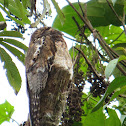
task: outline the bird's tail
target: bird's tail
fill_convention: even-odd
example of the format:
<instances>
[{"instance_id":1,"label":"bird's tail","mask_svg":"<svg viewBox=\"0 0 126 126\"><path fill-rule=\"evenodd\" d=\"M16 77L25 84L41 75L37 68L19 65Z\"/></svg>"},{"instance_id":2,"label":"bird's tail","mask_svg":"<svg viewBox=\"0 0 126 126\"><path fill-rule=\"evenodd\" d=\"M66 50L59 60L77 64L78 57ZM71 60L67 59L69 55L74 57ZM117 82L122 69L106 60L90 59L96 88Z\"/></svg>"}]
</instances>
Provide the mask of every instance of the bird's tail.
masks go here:
<instances>
[{"instance_id":1,"label":"bird's tail","mask_svg":"<svg viewBox=\"0 0 126 126\"><path fill-rule=\"evenodd\" d=\"M30 93L32 94L30 97L30 116L31 126L40 126L40 98L39 94L34 94Z\"/></svg>"}]
</instances>

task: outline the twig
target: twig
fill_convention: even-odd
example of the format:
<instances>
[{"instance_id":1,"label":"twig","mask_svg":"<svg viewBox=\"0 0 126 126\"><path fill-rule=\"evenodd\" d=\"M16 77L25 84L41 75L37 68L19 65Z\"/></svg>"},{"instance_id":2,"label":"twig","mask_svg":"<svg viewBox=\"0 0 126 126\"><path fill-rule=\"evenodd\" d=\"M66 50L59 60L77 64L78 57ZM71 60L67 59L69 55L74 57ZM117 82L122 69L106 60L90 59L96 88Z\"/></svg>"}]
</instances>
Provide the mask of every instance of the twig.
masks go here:
<instances>
[{"instance_id":1,"label":"twig","mask_svg":"<svg viewBox=\"0 0 126 126\"><path fill-rule=\"evenodd\" d=\"M79 30L80 31L82 36L86 39L87 43L88 45L89 43L88 44L89 41L84 33L84 31L79 25L77 21L74 16L72 18L77 26ZM82 44L84 42L81 41L80 43Z\"/></svg>"},{"instance_id":2,"label":"twig","mask_svg":"<svg viewBox=\"0 0 126 126\"><path fill-rule=\"evenodd\" d=\"M74 39L71 38L67 36L63 35L63 37L67 38L73 41L75 41L81 43L81 42L81 41ZM82 42L83 44L86 44L86 42Z\"/></svg>"},{"instance_id":3,"label":"twig","mask_svg":"<svg viewBox=\"0 0 126 126\"><path fill-rule=\"evenodd\" d=\"M118 41L118 39L124 32L123 30L120 35L109 44L113 44L117 39Z\"/></svg>"},{"instance_id":4,"label":"twig","mask_svg":"<svg viewBox=\"0 0 126 126\"><path fill-rule=\"evenodd\" d=\"M121 21L118 15L114 9L113 7L108 0L106 0L109 6L112 10L115 15L116 15L117 19L121 22Z\"/></svg>"},{"instance_id":5,"label":"twig","mask_svg":"<svg viewBox=\"0 0 126 126\"><path fill-rule=\"evenodd\" d=\"M113 7L108 0L106 0L109 6L110 7L117 18L122 24L124 28L125 34L126 36L126 31L125 24L120 18ZM125 17L125 15L122 16ZM125 20L124 19L124 21L125 21Z\"/></svg>"},{"instance_id":6,"label":"twig","mask_svg":"<svg viewBox=\"0 0 126 126\"><path fill-rule=\"evenodd\" d=\"M94 31L94 29L90 22L87 18L87 17L84 18L77 10L72 4L73 3L69 2L69 0L66 0L69 4L74 10L78 15L83 22L85 23L89 30L93 33ZM98 39L100 44L106 52L112 61L113 58L114 60L114 58L109 51L105 44L106 43L100 34L100 33L95 30L97 32L96 37L97 35L97 39ZM126 73L123 69L119 64L117 64L117 68L125 75L126 75Z\"/></svg>"},{"instance_id":7,"label":"twig","mask_svg":"<svg viewBox=\"0 0 126 126\"><path fill-rule=\"evenodd\" d=\"M74 67L78 59L79 55L77 54L73 63L73 67Z\"/></svg>"},{"instance_id":8,"label":"twig","mask_svg":"<svg viewBox=\"0 0 126 126\"><path fill-rule=\"evenodd\" d=\"M90 46L91 44L91 48L92 46L94 50L95 48L92 44L87 38L87 36L85 40L89 42L85 43L87 42L81 42L75 39L73 39L67 36L63 35L63 37L70 39L70 40L78 42L84 44L88 44ZM107 60L97 49L97 51L99 55L103 60L104 61L109 62L109 60ZM85 36L86 36L86 35L85 34Z\"/></svg>"},{"instance_id":9,"label":"twig","mask_svg":"<svg viewBox=\"0 0 126 126\"><path fill-rule=\"evenodd\" d=\"M69 0L66 0L69 4L74 10L78 15L82 21L86 24L86 27L87 25L89 29L92 33L93 29L93 28L91 24L87 19L88 18L83 18L83 17L76 9Z\"/></svg>"},{"instance_id":10,"label":"twig","mask_svg":"<svg viewBox=\"0 0 126 126\"><path fill-rule=\"evenodd\" d=\"M81 19L86 25L91 32L93 33L94 31L94 29L90 22L86 17L84 19L82 16L72 4L73 3L69 2L69 0L66 0L69 4L75 11ZM109 52L107 48L102 41L104 41L103 37L102 39L99 35L97 35L97 39L98 39L101 45L107 53L108 55L111 59L114 59L110 52ZM95 29L95 31L96 31L96 30Z\"/></svg>"},{"instance_id":11,"label":"twig","mask_svg":"<svg viewBox=\"0 0 126 126\"><path fill-rule=\"evenodd\" d=\"M126 98L126 95L122 94L120 94L119 97Z\"/></svg>"},{"instance_id":12,"label":"twig","mask_svg":"<svg viewBox=\"0 0 126 126\"><path fill-rule=\"evenodd\" d=\"M103 41L104 45L108 48L111 54L114 58L118 58L119 56L113 49L108 46L109 45L105 43L107 42ZM126 67L126 61L122 60L123 61L120 61L121 64ZM99 33L98 31L99 36L102 38L102 37ZM124 71L123 72L124 74L124 76L126 72ZM120 69L122 70L124 69ZM117 66L118 68L118 65Z\"/></svg>"},{"instance_id":13,"label":"twig","mask_svg":"<svg viewBox=\"0 0 126 126\"><path fill-rule=\"evenodd\" d=\"M99 77L99 81L100 79L103 83L103 79L101 79L101 78L96 71L90 62L87 58L85 54L84 55L83 51L75 47L74 48L80 52L84 58L86 62L91 69L94 74L95 74L98 79Z\"/></svg>"},{"instance_id":14,"label":"twig","mask_svg":"<svg viewBox=\"0 0 126 126\"><path fill-rule=\"evenodd\" d=\"M83 10L79 1L79 0L78 1L78 3L80 8L84 18L85 14Z\"/></svg>"},{"instance_id":15,"label":"twig","mask_svg":"<svg viewBox=\"0 0 126 126\"><path fill-rule=\"evenodd\" d=\"M19 124L15 119L11 118L9 118L13 120L11 121L15 121L13 122L17 123L18 126L19 126Z\"/></svg>"},{"instance_id":16,"label":"twig","mask_svg":"<svg viewBox=\"0 0 126 126\"><path fill-rule=\"evenodd\" d=\"M37 27L37 26L41 21L44 17L46 13L47 7L46 9L45 0L43 0L43 11L41 17L40 15L40 19L39 17L38 20L30 25L30 28L34 28Z\"/></svg>"},{"instance_id":17,"label":"twig","mask_svg":"<svg viewBox=\"0 0 126 126\"><path fill-rule=\"evenodd\" d=\"M100 65L101 68L101 72L104 76L104 71L101 61L100 56L96 47L96 42L94 47L95 47L96 56L97 54Z\"/></svg>"},{"instance_id":18,"label":"twig","mask_svg":"<svg viewBox=\"0 0 126 126\"><path fill-rule=\"evenodd\" d=\"M81 29L79 25L74 16L72 16L72 18L80 31L81 31Z\"/></svg>"}]
</instances>

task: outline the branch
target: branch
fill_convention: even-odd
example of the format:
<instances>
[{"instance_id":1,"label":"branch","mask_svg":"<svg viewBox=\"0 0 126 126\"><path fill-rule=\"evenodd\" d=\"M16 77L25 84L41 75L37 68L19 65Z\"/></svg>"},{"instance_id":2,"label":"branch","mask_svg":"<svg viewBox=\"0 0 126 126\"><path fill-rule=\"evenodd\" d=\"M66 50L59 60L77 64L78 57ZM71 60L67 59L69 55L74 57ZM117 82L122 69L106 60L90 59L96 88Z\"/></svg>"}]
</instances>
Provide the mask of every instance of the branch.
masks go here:
<instances>
[{"instance_id":1,"label":"branch","mask_svg":"<svg viewBox=\"0 0 126 126\"><path fill-rule=\"evenodd\" d=\"M105 45L109 50L111 54L114 58L118 58L120 56L111 48L110 48L108 44L107 45L105 41L103 41ZM121 64L126 67L126 61L124 60L120 61ZM100 37L102 37L99 32L98 33ZM118 65L117 64L117 66L118 66ZM122 68L122 70L123 70L123 69ZM125 76L125 73L124 74Z\"/></svg>"},{"instance_id":2,"label":"branch","mask_svg":"<svg viewBox=\"0 0 126 126\"><path fill-rule=\"evenodd\" d=\"M85 14L83 10L79 1L79 0L78 1L78 3L80 8L84 18Z\"/></svg>"},{"instance_id":3,"label":"branch","mask_svg":"<svg viewBox=\"0 0 126 126\"><path fill-rule=\"evenodd\" d=\"M113 7L108 0L106 0L109 6L110 7L117 18L122 24L124 28L125 34L126 36L126 29L125 24L120 18ZM122 16L125 17L125 14ZM124 20L125 22L125 19Z\"/></svg>"},{"instance_id":4,"label":"branch","mask_svg":"<svg viewBox=\"0 0 126 126\"><path fill-rule=\"evenodd\" d=\"M81 43L81 41L74 39L71 38L67 36L64 35L62 36L73 41L75 41ZM86 44L86 42L82 42L82 44Z\"/></svg>"},{"instance_id":5,"label":"branch","mask_svg":"<svg viewBox=\"0 0 126 126\"><path fill-rule=\"evenodd\" d=\"M84 55L83 51L75 47L74 48L80 52L88 65L91 69L92 71L96 76L99 80L103 82L103 78L102 80L101 78L98 74L95 69L87 58L85 54Z\"/></svg>"},{"instance_id":6,"label":"branch","mask_svg":"<svg viewBox=\"0 0 126 126\"><path fill-rule=\"evenodd\" d=\"M120 94L119 97L126 98L126 95L124 94Z\"/></svg>"},{"instance_id":7,"label":"branch","mask_svg":"<svg viewBox=\"0 0 126 126\"><path fill-rule=\"evenodd\" d=\"M74 10L78 15L80 18L86 25L91 32L94 33L94 31L96 32L96 36L100 44L106 52L112 61L114 58L108 49L105 44L106 42L105 41L98 31L95 30L94 29L90 22L87 18L87 17L84 18L77 10L72 4L73 3L69 2L69 0L66 0L69 4ZM123 69L119 64L117 64L117 68L125 75L126 75L126 73Z\"/></svg>"}]
</instances>

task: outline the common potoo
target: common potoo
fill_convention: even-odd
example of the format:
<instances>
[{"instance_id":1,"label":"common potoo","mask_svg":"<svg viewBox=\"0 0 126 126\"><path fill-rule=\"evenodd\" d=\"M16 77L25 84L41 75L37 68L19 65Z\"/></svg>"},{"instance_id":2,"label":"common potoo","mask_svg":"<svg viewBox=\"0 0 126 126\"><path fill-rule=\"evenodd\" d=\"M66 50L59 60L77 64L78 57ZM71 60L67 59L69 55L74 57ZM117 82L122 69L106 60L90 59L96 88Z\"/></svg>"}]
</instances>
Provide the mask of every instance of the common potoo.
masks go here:
<instances>
[{"instance_id":1,"label":"common potoo","mask_svg":"<svg viewBox=\"0 0 126 126\"><path fill-rule=\"evenodd\" d=\"M63 112L64 112L65 108L65 104L67 99L68 93L68 87L73 75L73 71L71 58L68 51L66 43L62 36L62 33L49 27L45 27L38 29L32 34L30 43L25 62L26 69L27 83L27 87L29 96L30 116L32 126L56 126L58 125Z\"/></svg>"}]
</instances>

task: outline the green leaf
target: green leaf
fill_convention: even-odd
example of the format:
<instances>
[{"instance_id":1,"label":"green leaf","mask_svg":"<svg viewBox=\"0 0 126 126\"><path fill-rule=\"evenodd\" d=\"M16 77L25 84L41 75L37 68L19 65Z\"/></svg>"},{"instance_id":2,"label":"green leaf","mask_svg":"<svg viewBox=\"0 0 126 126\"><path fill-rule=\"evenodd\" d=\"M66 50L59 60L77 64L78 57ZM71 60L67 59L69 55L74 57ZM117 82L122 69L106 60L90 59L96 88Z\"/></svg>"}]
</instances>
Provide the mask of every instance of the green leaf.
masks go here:
<instances>
[{"instance_id":1,"label":"green leaf","mask_svg":"<svg viewBox=\"0 0 126 126\"><path fill-rule=\"evenodd\" d=\"M126 56L125 55L121 55L119 58L118 62L122 60L126 60Z\"/></svg>"},{"instance_id":2,"label":"green leaf","mask_svg":"<svg viewBox=\"0 0 126 126\"><path fill-rule=\"evenodd\" d=\"M113 49L115 49L119 47L123 47L126 48L126 43L120 43L116 44L114 43Z\"/></svg>"},{"instance_id":3,"label":"green leaf","mask_svg":"<svg viewBox=\"0 0 126 126\"><path fill-rule=\"evenodd\" d=\"M0 21L5 21L5 20L2 14L1 13L0 11Z\"/></svg>"},{"instance_id":4,"label":"green leaf","mask_svg":"<svg viewBox=\"0 0 126 126\"><path fill-rule=\"evenodd\" d=\"M1 46L2 45L7 49L13 54L23 63L24 63L25 55L17 49L16 48L11 46L7 44L2 41L0 41Z\"/></svg>"},{"instance_id":5,"label":"green leaf","mask_svg":"<svg viewBox=\"0 0 126 126\"><path fill-rule=\"evenodd\" d=\"M105 124L105 116L102 111L102 108L97 111L93 113L88 114L83 122L83 125L88 126L100 126Z\"/></svg>"},{"instance_id":6,"label":"green leaf","mask_svg":"<svg viewBox=\"0 0 126 126\"><path fill-rule=\"evenodd\" d=\"M14 111L14 107L7 101L6 101L2 104L0 104L0 124L1 124L5 121L9 121Z\"/></svg>"},{"instance_id":7,"label":"green leaf","mask_svg":"<svg viewBox=\"0 0 126 126\"><path fill-rule=\"evenodd\" d=\"M122 126L126 126L126 116L123 121Z\"/></svg>"},{"instance_id":8,"label":"green leaf","mask_svg":"<svg viewBox=\"0 0 126 126\"><path fill-rule=\"evenodd\" d=\"M124 74L116 67L113 72L113 74L115 78L118 77L124 76ZM119 65L124 69L122 70L126 71L126 67L119 63Z\"/></svg>"},{"instance_id":9,"label":"green leaf","mask_svg":"<svg viewBox=\"0 0 126 126\"><path fill-rule=\"evenodd\" d=\"M19 20L18 20L12 16L11 16L9 11L5 10L5 8L4 7L0 5L0 8L3 9L3 10L8 16L9 17L17 23L23 26L24 26L23 22Z\"/></svg>"},{"instance_id":10,"label":"green leaf","mask_svg":"<svg viewBox=\"0 0 126 126\"><path fill-rule=\"evenodd\" d=\"M30 7L30 1L28 0L21 0L23 4L23 5L25 8Z\"/></svg>"},{"instance_id":11,"label":"green leaf","mask_svg":"<svg viewBox=\"0 0 126 126\"><path fill-rule=\"evenodd\" d=\"M8 0L4 0L4 7L8 7Z\"/></svg>"},{"instance_id":12,"label":"green leaf","mask_svg":"<svg viewBox=\"0 0 126 126\"><path fill-rule=\"evenodd\" d=\"M86 95L84 92L82 96L82 101L84 105L81 107L83 110L85 115L89 115L87 114L91 113L92 110L100 99L99 97L94 97L90 94ZM84 115L83 120L85 117Z\"/></svg>"},{"instance_id":13,"label":"green leaf","mask_svg":"<svg viewBox=\"0 0 126 126\"><path fill-rule=\"evenodd\" d=\"M55 0L51 0L57 12L60 19L61 24L63 25L65 20L65 17L63 13L59 7L56 1Z\"/></svg>"},{"instance_id":14,"label":"green leaf","mask_svg":"<svg viewBox=\"0 0 126 126\"><path fill-rule=\"evenodd\" d=\"M0 48L0 57L2 62L4 62L4 67L6 70L6 74L8 78L8 80L10 84L13 88L15 91L15 93L19 92L21 85L21 78L17 68L15 64L12 60L8 53L2 48Z\"/></svg>"},{"instance_id":15,"label":"green leaf","mask_svg":"<svg viewBox=\"0 0 126 126\"><path fill-rule=\"evenodd\" d=\"M1 36L14 37L23 38L23 36L20 32L14 31L3 31L1 32L0 33L0 38Z\"/></svg>"},{"instance_id":16,"label":"green leaf","mask_svg":"<svg viewBox=\"0 0 126 126\"><path fill-rule=\"evenodd\" d=\"M106 1L107 0L102 0L100 3L99 0L92 0L88 2L87 1L87 6L86 13L87 11L87 16L93 26L93 27L106 26L110 25L111 24L118 26L122 25L120 21L119 21ZM77 33L78 29L76 25L76 24L72 18L74 15L74 17L80 26L80 27L84 26L84 23L82 21L70 5L66 5L62 10L62 11L65 16L65 21L63 25L62 25L60 21L60 17L57 15L53 23L53 27L61 31L63 31L74 37ZM117 14L121 17L123 16L123 9L124 7L123 2L121 2L118 0L117 1L115 4L114 8ZM80 8L78 4L79 3L73 3L73 5L78 11L83 16ZM84 3L81 3L81 5L84 12L85 10L84 6L85 7ZM110 17L112 18L107 18Z\"/></svg>"},{"instance_id":17,"label":"green leaf","mask_svg":"<svg viewBox=\"0 0 126 126\"><path fill-rule=\"evenodd\" d=\"M31 23L27 16L28 14L29 16L29 13L24 7L20 1L18 0L12 1L14 0L9 0L9 4L7 9L0 5L0 6L3 10L4 11L5 11L10 18L16 22L22 25L23 27L24 23L30 24ZM18 21L15 17L11 16L10 12L14 15L20 19ZM4 5L4 4L3 0L0 0L0 3ZM8 8L9 10L10 11L7 10Z\"/></svg>"},{"instance_id":18,"label":"green leaf","mask_svg":"<svg viewBox=\"0 0 126 126\"><path fill-rule=\"evenodd\" d=\"M111 0L113 4L114 6L117 0Z\"/></svg>"},{"instance_id":19,"label":"green leaf","mask_svg":"<svg viewBox=\"0 0 126 126\"><path fill-rule=\"evenodd\" d=\"M106 124L105 122L105 126L121 126L121 123L117 115L116 111L111 109L107 108L109 116L109 118L105 120Z\"/></svg>"},{"instance_id":20,"label":"green leaf","mask_svg":"<svg viewBox=\"0 0 126 126\"><path fill-rule=\"evenodd\" d=\"M105 39L106 43L110 45L110 47L114 48L114 49L118 47L126 47L126 43L125 42L126 38L125 34L122 29L122 28L116 26L110 25L109 26L99 27L96 28L100 33L103 37Z\"/></svg>"},{"instance_id":21,"label":"green leaf","mask_svg":"<svg viewBox=\"0 0 126 126\"><path fill-rule=\"evenodd\" d=\"M121 88L121 87L126 85L126 76L121 76L123 77L118 77L113 80L108 87L108 88L103 96L97 104L93 109L92 112L94 112L100 108L103 104L104 101L106 97L112 93L115 89L120 88Z\"/></svg>"},{"instance_id":22,"label":"green leaf","mask_svg":"<svg viewBox=\"0 0 126 126\"><path fill-rule=\"evenodd\" d=\"M28 47L19 41L14 39L10 39L4 38L6 39L1 40L4 41L17 47L24 50L25 51L27 51Z\"/></svg>"},{"instance_id":23,"label":"green leaf","mask_svg":"<svg viewBox=\"0 0 126 126\"><path fill-rule=\"evenodd\" d=\"M52 27L53 27L61 31L63 31L69 34L70 35L72 35L74 37L77 32L78 29L73 19L71 18L74 16L78 22L79 24L83 26L84 24L80 19L79 17L78 19L78 16L75 11L70 7L72 6L67 5L69 6L67 6L62 9L62 13L63 12L65 17L65 21L63 25L62 25L60 21L60 17L57 15L53 23ZM81 12L80 8L79 10L79 5L76 3L72 4L76 7L79 12Z\"/></svg>"},{"instance_id":24,"label":"green leaf","mask_svg":"<svg viewBox=\"0 0 126 126\"><path fill-rule=\"evenodd\" d=\"M100 108L99 110L89 114L83 119L83 117L81 122L83 125L84 126L102 126L100 125L105 126L121 126L121 123L115 111L116 110L109 109L108 107L107 111L108 109L109 118L106 119L105 115L103 113L103 108Z\"/></svg>"},{"instance_id":25,"label":"green leaf","mask_svg":"<svg viewBox=\"0 0 126 126\"><path fill-rule=\"evenodd\" d=\"M126 14L126 1L124 1L124 11Z\"/></svg>"},{"instance_id":26,"label":"green leaf","mask_svg":"<svg viewBox=\"0 0 126 126\"><path fill-rule=\"evenodd\" d=\"M126 86L124 86L118 90L117 88L117 91L115 91L110 100L111 101L117 97L121 94L123 94L126 90Z\"/></svg>"},{"instance_id":27,"label":"green leaf","mask_svg":"<svg viewBox=\"0 0 126 126\"><path fill-rule=\"evenodd\" d=\"M105 70L105 74L106 78L109 78L112 73L114 70L118 62L119 58L115 59L114 59L110 61Z\"/></svg>"},{"instance_id":28,"label":"green leaf","mask_svg":"<svg viewBox=\"0 0 126 126\"><path fill-rule=\"evenodd\" d=\"M25 11L26 11L24 7L20 1L21 0L15 0L15 2L19 11L23 22L27 24L30 24L31 23L27 16L26 15Z\"/></svg>"}]
</instances>

